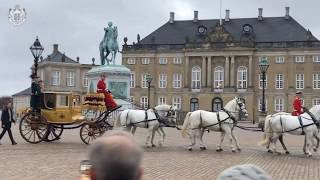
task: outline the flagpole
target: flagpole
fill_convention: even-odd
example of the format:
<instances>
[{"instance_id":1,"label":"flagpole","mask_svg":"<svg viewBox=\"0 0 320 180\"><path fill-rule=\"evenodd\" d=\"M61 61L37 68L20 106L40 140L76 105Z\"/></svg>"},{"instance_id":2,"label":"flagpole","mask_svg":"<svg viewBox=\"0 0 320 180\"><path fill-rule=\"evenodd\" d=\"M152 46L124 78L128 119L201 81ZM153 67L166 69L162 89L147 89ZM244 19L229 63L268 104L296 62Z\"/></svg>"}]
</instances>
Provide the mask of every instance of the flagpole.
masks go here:
<instances>
[{"instance_id":1,"label":"flagpole","mask_svg":"<svg viewBox=\"0 0 320 180\"><path fill-rule=\"evenodd\" d=\"M220 25L222 25L222 0L220 0Z\"/></svg>"}]
</instances>

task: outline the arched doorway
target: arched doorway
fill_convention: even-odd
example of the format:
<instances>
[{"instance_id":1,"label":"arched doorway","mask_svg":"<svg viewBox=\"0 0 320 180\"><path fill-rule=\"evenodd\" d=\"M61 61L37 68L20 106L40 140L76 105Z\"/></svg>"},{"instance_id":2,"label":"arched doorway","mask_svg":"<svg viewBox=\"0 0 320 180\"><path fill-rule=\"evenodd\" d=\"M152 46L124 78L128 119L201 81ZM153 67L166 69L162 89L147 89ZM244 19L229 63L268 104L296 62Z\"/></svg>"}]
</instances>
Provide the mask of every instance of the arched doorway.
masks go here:
<instances>
[{"instance_id":1,"label":"arched doorway","mask_svg":"<svg viewBox=\"0 0 320 180\"><path fill-rule=\"evenodd\" d=\"M191 98L190 101L190 111L192 112L199 109L199 102L198 98Z\"/></svg>"},{"instance_id":2,"label":"arched doorway","mask_svg":"<svg viewBox=\"0 0 320 180\"><path fill-rule=\"evenodd\" d=\"M217 112L221 110L223 106L223 100L219 97L215 97L214 99L213 97L212 104L212 112Z\"/></svg>"}]
</instances>

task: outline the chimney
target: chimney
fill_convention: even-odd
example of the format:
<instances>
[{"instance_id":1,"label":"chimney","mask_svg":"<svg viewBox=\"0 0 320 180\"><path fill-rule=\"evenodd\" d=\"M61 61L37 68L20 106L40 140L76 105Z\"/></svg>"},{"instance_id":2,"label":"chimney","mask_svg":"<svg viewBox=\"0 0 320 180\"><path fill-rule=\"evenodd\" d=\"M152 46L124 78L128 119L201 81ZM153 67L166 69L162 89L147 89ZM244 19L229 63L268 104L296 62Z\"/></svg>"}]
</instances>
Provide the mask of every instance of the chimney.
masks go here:
<instances>
[{"instance_id":1,"label":"chimney","mask_svg":"<svg viewBox=\"0 0 320 180\"><path fill-rule=\"evenodd\" d=\"M77 57L76 58L77 63L79 63L79 59L81 58Z\"/></svg>"},{"instance_id":2,"label":"chimney","mask_svg":"<svg viewBox=\"0 0 320 180\"><path fill-rule=\"evenodd\" d=\"M228 22L230 21L230 10L228 9L226 9L225 21Z\"/></svg>"},{"instance_id":3,"label":"chimney","mask_svg":"<svg viewBox=\"0 0 320 180\"><path fill-rule=\"evenodd\" d=\"M285 7L285 18L286 20L290 19L289 10L290 12L290 7Z\"/></svg>"},{"instance_id":4,"label":"chimney","mask_svg":"<svg viewBox=\"0 0 320 180\"><path fill-rule=\"evenodd\" d=\"M54 44L53 47L53 52L58 52L58 44Z\"/></svg>"},{"instance_id":5,"label":"chimney","mask_svg":"<svg viewBox=\"0 0 320 180\"><path fill-rule=\"evenodd\" d=\"M174 12L170 12L170 21L169 19L170 24L173 24L174 22Z\"/></svg>"},{"instance_id":6,"label":"chimney","mask_svg":"<svg viewBox=\"0 0 320 180\"><path fill-rule=\"evenodd\" d=\"M194 17L193 22L198 22L199 18L198 20L198 11L194 11Z\"/></svg>"},{"instance_id":7,"label":"chimney","mask_svg":"<svg viewBox=\"0 0 320 180\"><path fill-rule=\"evenodd\" d=\"M263 12L263 8L258 8L259 14L258 19L259 21L263 20L262 14Z\"/></svg>"}]
</instances>

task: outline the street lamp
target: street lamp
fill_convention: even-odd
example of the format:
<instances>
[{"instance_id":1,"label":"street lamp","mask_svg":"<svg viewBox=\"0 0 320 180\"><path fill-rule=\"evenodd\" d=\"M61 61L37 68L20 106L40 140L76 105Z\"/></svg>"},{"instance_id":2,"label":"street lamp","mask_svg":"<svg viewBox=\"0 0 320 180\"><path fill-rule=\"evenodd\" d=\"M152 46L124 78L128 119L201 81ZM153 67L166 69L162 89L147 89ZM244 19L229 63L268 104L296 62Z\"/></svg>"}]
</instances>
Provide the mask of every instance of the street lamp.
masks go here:
<instances>
[{"instance_id":1,"label":"street lamp","mask_svg":"<svg viewBox=\"0 0 320 180\"><path fill-rule=\"evenodd\" d=\"M268 62L267 57L262 57L259 63L259 67L261 72L262 78L262 104L261 111L264 115L266 113L265 98L265 87L266 73L269 66Z\"/></svg>"},{"instance_id":2,"label":"street lamp","mask_svg":"<svg viewBox=\"0 0 320 180\"><path fill-rule=\"evenodd\" d=\"M148 84L148 110L150 107L150 91L151 83L153 79L151 75L149 74L147 74L146 79L146 80Z\"/></svg>"},{"instance_id":3,"label":"street lamp","mask_svg":"<svg viewBox=\"0 0 320 180\"><path fill-rule=\"evenodd\" d=\"M36 76L37 76L37 72L38 64L39 57L40 57L44 49L39 40L37 36L35 42L31 45L30 50L32 54L34 57L34 70L33 74Z\"/></svg>"}]
</instances>

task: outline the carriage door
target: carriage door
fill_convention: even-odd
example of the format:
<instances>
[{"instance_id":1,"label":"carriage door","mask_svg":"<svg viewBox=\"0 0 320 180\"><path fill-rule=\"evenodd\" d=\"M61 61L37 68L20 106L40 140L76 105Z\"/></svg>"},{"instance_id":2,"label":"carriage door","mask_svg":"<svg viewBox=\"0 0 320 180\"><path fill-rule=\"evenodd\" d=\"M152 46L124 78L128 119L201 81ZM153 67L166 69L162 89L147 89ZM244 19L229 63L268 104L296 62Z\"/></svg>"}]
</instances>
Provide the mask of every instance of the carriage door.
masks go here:
<instances>
[{"instance_id":1,"label":"carriage door","mask_svg":"<svg viewBox=\"0 0 320 180\"><path fill-rule=\"evenodd\" d=\"M191 98L190 101L190 111L192 112L199 109L199 102L198 98Z\"/></svg>"},{"instance_id":2,"label":"carriage door","mask_svg":"<svg viewBox=\"0 0 320 180\"><path fill-rule=\"evenodd\" d=\"M217 112L221 110L223 106L223 102L221 98L219 97L215 97L212 101L212 112Z\"/></svg>"}]
</instances>

